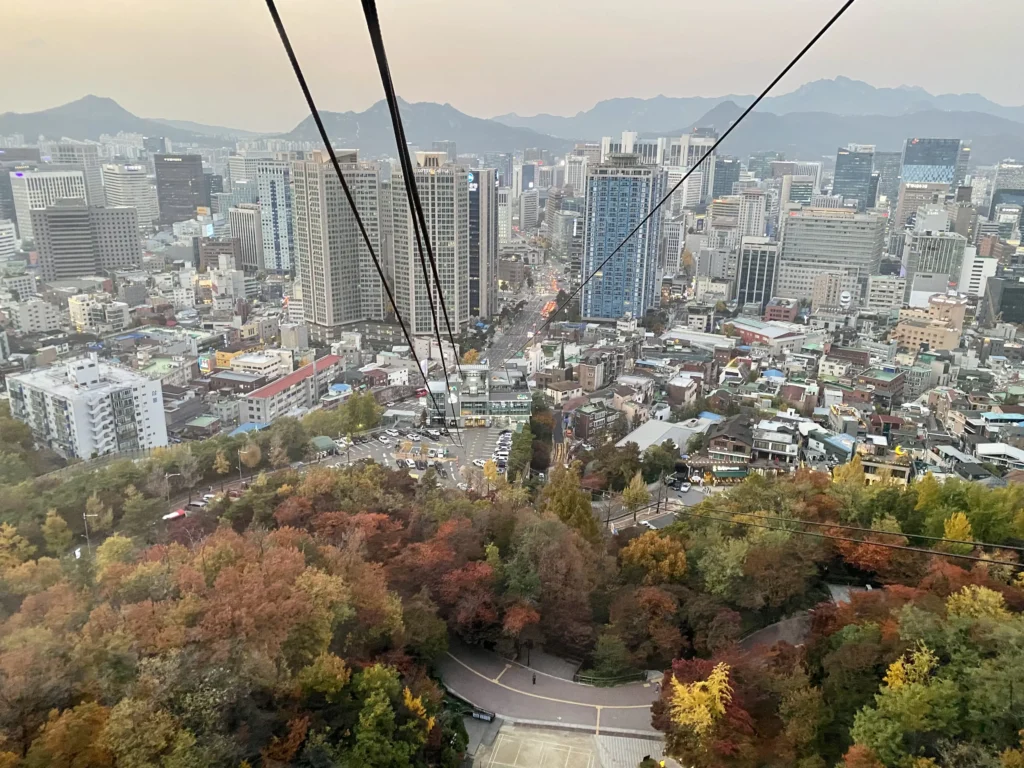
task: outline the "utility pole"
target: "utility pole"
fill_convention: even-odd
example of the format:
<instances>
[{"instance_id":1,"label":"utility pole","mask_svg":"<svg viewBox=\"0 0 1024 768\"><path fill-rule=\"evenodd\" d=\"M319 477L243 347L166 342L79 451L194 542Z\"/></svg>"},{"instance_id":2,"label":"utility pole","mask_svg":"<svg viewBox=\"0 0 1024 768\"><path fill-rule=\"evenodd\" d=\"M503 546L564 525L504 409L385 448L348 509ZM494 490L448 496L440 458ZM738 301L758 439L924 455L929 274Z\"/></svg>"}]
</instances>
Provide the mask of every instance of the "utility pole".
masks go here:
<instances>
[{"instance_id":1,"label":"utility pole","mask_svg":"<svg viewBox=\"0 0 1024 768\"><path fill-rule=\"evenodd\" d=\"M89 552L90 558L92 554L90 537L88 527L88 517L98 517L98 515L90 515L83 511L84 530L87 543L87 551Z\"/></svg>"}]
</instances>

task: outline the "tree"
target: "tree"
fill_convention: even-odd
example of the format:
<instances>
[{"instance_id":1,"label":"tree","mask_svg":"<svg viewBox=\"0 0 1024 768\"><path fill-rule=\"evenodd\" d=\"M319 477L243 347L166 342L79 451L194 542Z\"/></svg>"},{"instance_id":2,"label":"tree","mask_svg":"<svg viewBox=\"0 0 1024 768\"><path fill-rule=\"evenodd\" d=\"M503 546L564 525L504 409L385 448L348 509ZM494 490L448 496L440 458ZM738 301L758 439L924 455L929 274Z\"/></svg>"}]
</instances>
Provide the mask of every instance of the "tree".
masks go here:
<instances>
[{"instance_id":1,"label":"tree","mask_svg":"<svg viewBox=\"0 0 1024 768\"><path fill-rule=\"evenodd\" d=\"M943 538L964 542L970 542L972 538L972 528L967 516L962 512L956 512L944 521L943 532ZM973 545L969 543L955 543L951 541L942 543L943 548L950 552L958 554L968 554L973 550Z\"/></svg>"},{"instance_id":2,"label":"tree","mask_svg":"<svg viewBox=\"0 0 1024 768\"><path fill-rule=\"evenodd\" d=\"M250 440L243 447L239 453L240 460L250 471L255 469L262 462L262 452L258 443L254 441Z\"/></svg>"},{"instance_id":3,"label":"tree","mask_svg":"<svg viewBox=\"0 0 1024 768\"><path fill-rule=\"evenodd\" d=\"M580 475L581 467L579 462L575 462L568 468L556 467L552 472L542 494L541 501L544 510L553 514L588 540L595 541L600 537L597 521L593 514L590 495L580 487Z\"/></svg>"},{"instance_id":4,"label":"tree","mask_svg":"<svg viewBox=\"0 0 1024 768\"><path fill-rule=\"evenodd\" d=\"M282 439L278 434L274 434L271 439L270 450L270 463L276 469L282 469L290 465L290 459Z\"/></svg>"},{"instance_id":5,"label":"tree","mask_svg":"<svg viewBox=\"0 0 1024 768\"><path fill-rule=\"evenodd\" d=\"M682 582L687 572L686 554L682 544L679 540L649 530L641 536L631 541L620 553L623 576L634 574L646 585L655 585L672 582Z\"/></svg>"},{"instance_id":6,"label":"tree","mask_svg":"<svg viewBox=\"0 0 1024 768\"><path fill-rule=\"evenodd\" d=\"M851 460L843 464L836 467L833 471L833 478L836 483L852 486L863 486L865 483L865 474L861 459L859 454L855 453Z\"/></svg>"},{"instance_id":7,"label":"tree","mask_svg":"<svg viewBox=\"0 0 1024 768\"><path fill-rule=\"evenodd\" d=\"M466 365L475 365L479 363L480 359L480 352L476 349L470 348L463 354L461 362Z\"/></svg>"},{"instance_id":8,"label":"tree","mask_svg":"<svg viewBox=\"0 0 1024 768\"><path fill-rule=\"evenodd\" d=\"M701 741L709 735L715 723L725 714L726 706L732 699L733 690L729 680L730 672L729 666L723 662L716 665L706 679L687 684L681 683L674 675L671 680L671 697L669 713L672 722L678 727L692 731Z\"/></svg>"},{"instance_id":9,"label":"tree","mask_svg":"<svg viewBox=\"0 0 1024 768\"><path fill-rule=\"evenodd\" d=\"M528 424L522 430L513 436L512 445L510 450L507 471L507 476L510 481L514 481L522 476L529 466L532 458L534 436Z\"/></svg>"},{"instance_id":10,"label":"tree","mask_svg":"<svg viewBox=\"0 0 1024 768\"><path fill-rule=\"evenodd\" d=\"M690 437L687 443L686 450L688 455L692 455L699 454L704 447L705 439L705 435L702 433L697 433Z\"/></svg>"},{"instance_id":11,"label":"tree","mask_svg":"<svg viewBox=\"0 0 1024 768\"><path fill-rule=\"evenodd\" d=\"M120 527L123 532L134 537L147 537L152 531L153 527L158 520L161 501L147 498L136 489L134 485L129 485L125 492Z\"/></svg>"},{"instance_id":12,"label":"tree","mask_svg":"<svg viewBox=\"0 0 1024 768\"><path fill-rule=\"evenodd\" d=\"M623 502L628 510L632 513L634 522L636 522L638 510L651 502L651 495L644 480L641 472L638 470L624 491L622 495Z\"/></svg>"},{"instance_id":13,"label":"tree","mask_svg":"<svg viewBox=\"0 0 1024 768\"><path fill-rule=\"evenodd\" d=\"M216 474L222 477L230 472L231 466L223 450L218 450L215 458L213 467Z\"/></svg>"},{"instance_id":14,"label":"tree","mask_svg":"<svg viewBox=\"0 0 1024 768\"><path fill-rule=\"evenodd\" d=\"M67 552L72 543L73 535L64 519L57 514L56 510L50 509L43 524L43 535L48 551L56 557L61 557Z\"/></svg>"},{"instance_id":15,"label":"tree","mask_svg":"<svg viewBox=\"0 0 1024 768\"><path fill-rule=\"evenodd\" d=\"M87 702L59 713L56 709L49 713L49 719L33 742L24 763L24 768L107 768L114 765L114 756L102 741L102 735L109 718L109 711L98 703Z\"/></svg>"},{"instance_id":16,"label":"tree","mask_svg":"<svg viewBox=\"0 0 1024 768\"><path fill-rule=\"evenodd\" d=\"M112 511L108 505L104 504L97 493L93 491L93 494L87 499L85 507L85 512L89 529L102 533L109 533L113 527L113 515Z\"/></svg>"},{"instance_id":17,"label":"tree","mask_svg":"<svg viewBox=\"0 0 1024 768\"><path fill-rule=\"evenodd\" d=\"M499 482L500 477L496 464L492 459L485 462L483 469L483 476L487 484L487 493L489 494L491 490L497 487Z\"/></svg>"},{"instance_id":18,"label":"tree","mask_svg":"<svg viewBox=\"0 0 1024 768\"><path fill-rule=\"evenodd\" d=\"M0 523L0 572L17 565L29 559L34 555L36 548L28 542L25 538L18 534L16 528L6 523Z\"/></svg>"},{"instance_id":19,"label":"tree","mask_svg":"<svg viewBox=\"0 0 1024 768\"><path fill-rule=\"evenodd\" d=\"M183 484L189 490L189 501L191 502L192 493L201 475L198 460L187 445L181 445L175 455L177 469Z\"/></svg>"}]
</instances>

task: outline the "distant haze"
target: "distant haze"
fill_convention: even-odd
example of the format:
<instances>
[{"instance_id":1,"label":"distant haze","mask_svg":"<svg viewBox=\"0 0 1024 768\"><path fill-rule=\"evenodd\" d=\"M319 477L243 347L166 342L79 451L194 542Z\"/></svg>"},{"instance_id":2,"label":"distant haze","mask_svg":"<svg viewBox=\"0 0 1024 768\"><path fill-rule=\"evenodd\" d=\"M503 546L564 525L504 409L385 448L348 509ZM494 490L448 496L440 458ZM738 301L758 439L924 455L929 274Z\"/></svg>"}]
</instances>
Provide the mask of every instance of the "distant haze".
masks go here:
<instances>
[{"instance_id":1,"label":"distant haze","mask_svg":"<svg viewBox=\"0 0 1024 768\"><path fill-rule=\"evenodd\" d=\"M438 2L378 1L397 91L408 101L449 102L466 113L484 117L512 112L571 115L604 99L622 96L710 96L758 93L840 5L832 0L641 0L632 4L602 0L445 0ZM7 34L0 52L0 111L37 111L93 93L114 98L133 113L265 131L287 131L306 115L304 103L262 0L108 0L94 4L72 0L4 0L2 15ZM1018 33L1024 26L1024 4L1016 0L897 0L860 0L777 89L782 94L814 79L844 75L882 86L917 85L935 93L976 92L1004 105L1024 104L1024 80L1015 76L1024 61ZM281 12L321 109L364 110L382 95L359 3L354 0L278 0Z\"/></svg>"}]
</instances>

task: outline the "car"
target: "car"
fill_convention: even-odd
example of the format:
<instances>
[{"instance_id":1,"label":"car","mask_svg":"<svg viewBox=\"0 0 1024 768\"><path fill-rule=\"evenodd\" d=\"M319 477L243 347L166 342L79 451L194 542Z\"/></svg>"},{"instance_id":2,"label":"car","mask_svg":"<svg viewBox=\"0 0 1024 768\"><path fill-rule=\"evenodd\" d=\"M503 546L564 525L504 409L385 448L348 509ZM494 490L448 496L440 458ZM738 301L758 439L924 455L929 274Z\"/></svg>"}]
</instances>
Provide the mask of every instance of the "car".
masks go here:
<instances>
[{"instance_id":1,"label":"car","mask_svg":"<svg viewBox=\"0 0 1024 768\"><path fill-rule=\"evenodd\" d=\"M421 442L421 436L415 433L410 433L409 432L408 437L412 442Z\"/></svg>"},{"instance_id":2,"label":"car","mask_svg":"<svg viewBox=\"0 0 1024 768\"><path fill-rule=\"evenodd\" d=\"M395 407L396 403L397 402L391 401L386 402L386 407L391 408Z\"/></svg>"},{"instance_id":3,"label":"car","mask_svg":"<svg viewBox=\"0 0 1024 768\"><path fill-rule=\"evenodd\" d=\"M437 454L436 450L434 448L430 448L429 450L428 448L428 457L431 458L435 458Z\"/></svg>"},{"instance_id":4,"label":"car","mask_svg":"<svg viewBox=\"0 0 1024 768\"><path fill-rule=\"evenodd\" d=\"M410 469L415 469L416 467L416 463L415 461L411 459L407 459L406 461L405 459L406 466Z\"/></svg>"},{"instance_id":5,"label":"car","mask_svg":"<svg viewBox=\"0 0 1024 768\"><path fill-rule=\"evenodd\" d=\"M415 463L415 467L420 470L425 470L429 467L426 462L422 460L416 460Z\"/></svg>"},{"instance_id":6,"label":"car","mask_svg":"<svg viewBox=\"0 0 1024 768\"><path fill-rule=\"evenodd\" d=\"M647 528L651 530L656 530L655 526L650 521L646 520L640 522L640 525Z\"/></svg>"},{"instance_id":7,"label":"car","mask_svg":"<svg viewBox=\"0 0 1024 768\"><path fill-rule=\"evenodd\" d=\"M218 495L213 493L208 493L203 495L203 500L207 502L211 502L218 498Z\"/></svg>"},{"instance_id":8,"label":"car","mask_svg":"<svg viewBox=\"0 0 1024 768\"><path fill-rule=\"evenodd\" d=\"M680 493L685 493L690 491L692 486L689 482L685 482L680 485L679 490Z\"/></svg>"},{"instance_id":9,"label":"car","mask_svg":"<svg viewBox=\"0 0 1024 768\"><path fill-rule=\"evenodd\" d=\"M691 477L691 482L695 484L698 484L702 482L702 477L696 474Z\"/></svg>"},{"instance_id":10,"label":"car","mask_svg":"<svg viewBox=\"0 0 1024 768\"><path fill-rule=\"evenodd\" d=\"M189 507L195 509L202 509L207 506L207 502L201 499L197 499L192 501L188 504Z\"/></svg>"},{"instance_id":11,"label":"car","mask_svg":"<svg viewBox=\"0 0 1024 768\"><path fill-rule=\"evenodd\" d=\"M441 434L440 431L431 429L426 430L430 437L436 439L440 438Z\"/></svg>"},{"instance_id":12,"label":"car","mask_svg":"<svg viewBox=\"0 0 1024 768\"><path fill-rule=\"evenodd\" d=\"M477 468L482 468L486 465L486 461L483 459L475 459L473 462L474 466L479 467Z\"/></svg>"},{"instance_id":13,"label":"car","mask_svg":"<svg viewBox=\"0 0 1024 768\"><path fill-rule=\"evenodd\" d=\"M186 517L188 513L183 509L178 509L170 513L162 516L162 520L168 521Z\"/></svg>"},{"instance_id":14,"label":"car","mask_svg":"<svg viewBox=\"0 0 1024 768\"><path fill-rule=\"evenodd\" d=\"M385 432L388 435L392 437L399 438L401 433L395 429L386 429Z\"/></svg>"},{"instance_id":15,"label":"car","mask_svg":"<svg viewBox=\"0 0 1024 768\"><path fill-rule=\"evenodd\" d=\"M378 437L378 441L383 444L385 445L389 445L391 440L387 437L383 435L382 435Z\"/></svg>"}]
</instances>

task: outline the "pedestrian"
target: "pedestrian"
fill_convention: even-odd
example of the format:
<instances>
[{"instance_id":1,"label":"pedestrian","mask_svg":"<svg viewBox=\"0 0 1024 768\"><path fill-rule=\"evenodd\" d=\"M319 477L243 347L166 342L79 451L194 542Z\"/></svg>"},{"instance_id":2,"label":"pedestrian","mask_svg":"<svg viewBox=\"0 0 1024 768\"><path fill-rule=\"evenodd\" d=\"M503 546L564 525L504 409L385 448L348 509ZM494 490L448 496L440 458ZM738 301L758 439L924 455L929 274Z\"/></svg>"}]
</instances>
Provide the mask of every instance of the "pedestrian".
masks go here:
<instances>
[{"instance_id":1,"label":"pedestrian","mask_svg":"<svg viewBox=\"0 0 1024 768\"><path fill-rule=\"evenodd\" d=\"M532 684L535 685L536 683L536 676L535 672L532 676Z\"/></svg>"}]
</instances>

